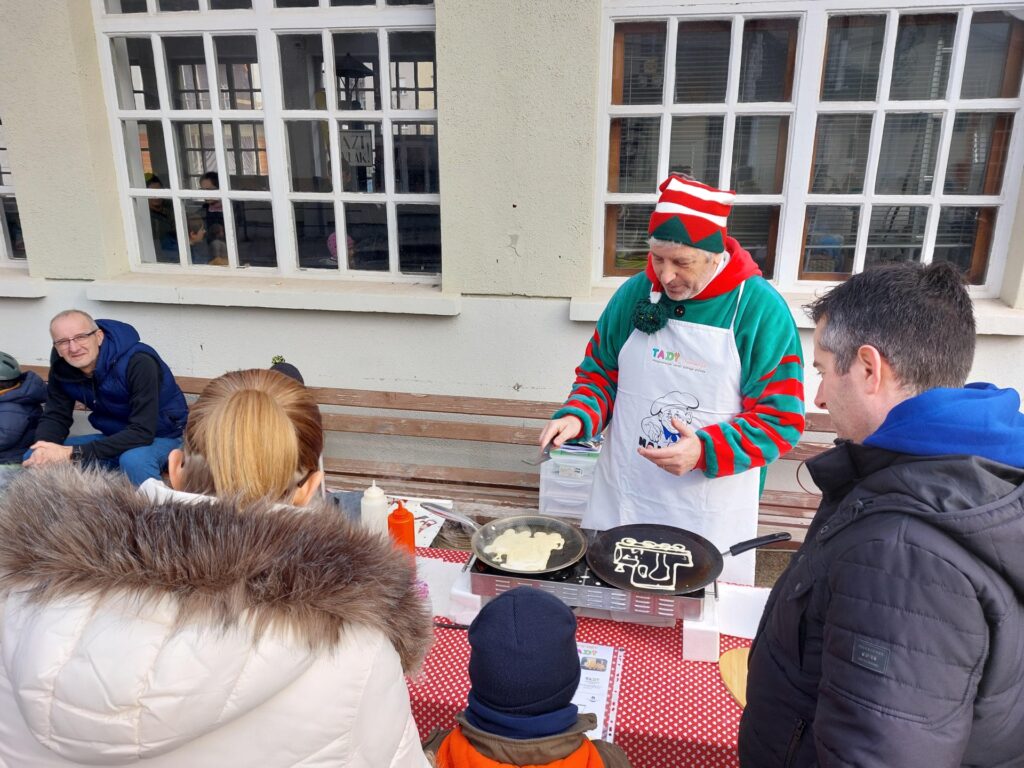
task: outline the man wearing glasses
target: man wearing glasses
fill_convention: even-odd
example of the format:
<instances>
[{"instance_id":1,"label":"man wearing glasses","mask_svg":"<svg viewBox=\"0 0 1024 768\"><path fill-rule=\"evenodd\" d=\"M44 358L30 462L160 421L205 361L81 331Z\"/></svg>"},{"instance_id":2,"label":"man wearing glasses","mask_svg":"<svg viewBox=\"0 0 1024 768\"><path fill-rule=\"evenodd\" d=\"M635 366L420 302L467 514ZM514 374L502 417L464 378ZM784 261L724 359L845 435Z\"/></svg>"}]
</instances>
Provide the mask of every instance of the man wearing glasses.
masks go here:
<instances>
[{"instance_id":1,"label":"man wearing glasses","mask_svg":"<svg viewBox=\"0 0 1024 768\"><path fill-rule=\"evenodd\" d=\"M25 467L68 461L120 468L136 486L149 478L160 478L170 452L181 447L181 438L188 411L184 397L168 367L154 349L142 343L136 330L128 324L113 320L95 320L87 313L77 310L66 310L55 316L49 326L53 341L45 411L37 427L36 440L24 462ZM99 433L68 438L76 402L81 402L90 410L89 421Z\"/></svg>"}]
</instances>

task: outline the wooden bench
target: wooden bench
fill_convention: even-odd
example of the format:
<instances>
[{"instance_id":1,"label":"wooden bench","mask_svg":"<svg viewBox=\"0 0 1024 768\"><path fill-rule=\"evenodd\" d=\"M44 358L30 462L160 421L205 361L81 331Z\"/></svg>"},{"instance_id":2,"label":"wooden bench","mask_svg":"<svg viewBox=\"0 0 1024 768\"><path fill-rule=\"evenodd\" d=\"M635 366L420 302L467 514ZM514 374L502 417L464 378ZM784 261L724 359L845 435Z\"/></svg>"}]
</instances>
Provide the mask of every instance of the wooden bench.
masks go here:
<instances>
[{"instance_id":1,"label":"wooden bench","mask_svg":"<svg viewBox=\"0 0 1024 768\"><path fill-rule=\"evenodd\" d=\"M389 491L456 500L465 513L492 516L537 509L539 497L539 471L519 460L535 454L540 432L560 403L539 401L309 387L321 408L327 439L324 462L329 487L338 490L363 489L375 480ZM802 540L819 501L813 492L766 490L760 499L759 532L789 531L794 541L776 546L793 550ZM369 458L340 457L331 451L330 436L343 434L398 438L399 449L392 452L396 460ZM832 429L828 414L809 414L807 437L782 461L801 462L831 447ZM426 438L457 447L447 453L457 461L448 463L402 461L416 443ZM176 377L181 389L193 400L211 379L195 377ZM507 454L507 461L500 460L501 469L483 467L478 459L483 450L497 450L499 456ZM47 368L26 366L46 378Z\"/></svg>"}]
</instances>

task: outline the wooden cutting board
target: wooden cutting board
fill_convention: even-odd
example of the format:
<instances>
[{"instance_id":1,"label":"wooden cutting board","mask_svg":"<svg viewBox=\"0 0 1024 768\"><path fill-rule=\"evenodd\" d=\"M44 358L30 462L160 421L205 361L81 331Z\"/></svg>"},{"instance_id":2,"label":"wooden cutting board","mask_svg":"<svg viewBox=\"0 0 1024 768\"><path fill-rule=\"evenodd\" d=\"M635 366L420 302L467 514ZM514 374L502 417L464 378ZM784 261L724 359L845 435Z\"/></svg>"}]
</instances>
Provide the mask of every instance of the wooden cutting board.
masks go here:
<instances>
[{"instance_id":1,"label":"wooden cutting board","mask_svg":"<svg viewBox=\"0 0 1024 768\"><path fill-rule=\"evenodd\" d=\"M730 649L722 654L719 660L720 673L723 681L729 691L742 708L746 706L746 691L749 647Z\"/></svg>"}]
</instances>

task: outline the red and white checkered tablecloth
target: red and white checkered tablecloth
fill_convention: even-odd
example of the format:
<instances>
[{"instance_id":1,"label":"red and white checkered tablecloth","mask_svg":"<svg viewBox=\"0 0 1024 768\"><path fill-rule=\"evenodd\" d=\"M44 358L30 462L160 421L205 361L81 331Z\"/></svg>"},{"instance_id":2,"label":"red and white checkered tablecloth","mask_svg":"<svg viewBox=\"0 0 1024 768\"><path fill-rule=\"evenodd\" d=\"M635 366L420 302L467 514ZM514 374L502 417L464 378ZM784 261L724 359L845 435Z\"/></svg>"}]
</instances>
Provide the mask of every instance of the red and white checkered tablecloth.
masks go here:
<instances>
[{"instance_id":1,"label":"red and white checkered tablecloth","mask_svg":"<svg viewBox=\"0 0 1024 768\"><path fill-rule=\"evenodd\" d=\"M741 710L722 683L716 663L682 661L681 628L651 627L628 623L579 618L577 640L625 649L614 741L625 750L635 768L728 768L737 766L736 741ZM469 647L465 630L436 628L435 643L426 660L422 673L409 683L413 711L422 739L433 729L453 727L455 713L464 708L470 685L468 675ZM419 556L438 557L450 562L464 562L468 553L442 550L417 550ZM721 636L721 652L750 644L746 639Z\"/></svg>"}]
</instances>

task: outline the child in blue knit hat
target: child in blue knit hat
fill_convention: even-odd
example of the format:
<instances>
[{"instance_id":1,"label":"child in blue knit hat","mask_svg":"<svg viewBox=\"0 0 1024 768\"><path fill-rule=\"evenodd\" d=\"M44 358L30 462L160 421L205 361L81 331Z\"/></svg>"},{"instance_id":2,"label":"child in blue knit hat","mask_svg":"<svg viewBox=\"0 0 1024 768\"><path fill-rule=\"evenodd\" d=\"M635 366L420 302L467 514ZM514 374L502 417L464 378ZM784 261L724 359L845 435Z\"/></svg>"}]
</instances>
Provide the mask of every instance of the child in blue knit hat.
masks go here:
<instances>
[{"instance_id":1,"label":"child in blue knit hat","mask_svg":"<svg viewBox=\"0 0 1024 768\"><path fill-rule=\"evenodd\" d=\"M486 605L469 628L471 688L466 709L456 716L457 725L452 731L433 734L423 748L438 768L493 768L497 766L540 766L556 764L568 768L628 768L630 764L623 750L607 742L589 740L585 733L597 726L595 714L580 715L572 702L581 674L576 641L576 618L570 609L555 597L532 587L522 587L503 593Z\"/></svg>"}]
</instances>

